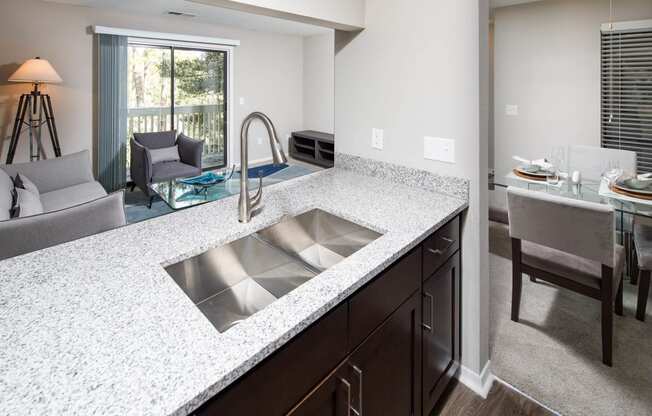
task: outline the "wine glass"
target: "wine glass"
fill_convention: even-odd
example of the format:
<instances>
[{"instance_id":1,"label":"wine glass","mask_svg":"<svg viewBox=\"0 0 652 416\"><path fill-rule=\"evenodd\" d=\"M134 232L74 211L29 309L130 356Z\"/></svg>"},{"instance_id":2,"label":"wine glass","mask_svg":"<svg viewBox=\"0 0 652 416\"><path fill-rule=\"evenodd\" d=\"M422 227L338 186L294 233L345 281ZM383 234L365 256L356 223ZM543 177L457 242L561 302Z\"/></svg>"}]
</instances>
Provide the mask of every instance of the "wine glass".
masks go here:
<instances>
[{"instance_id":1,"label":"wine glass","mask_svg":"<svg viewBox=\"0 0 652 416\"><path fill-rule=\"evenodd\" d=\"M549 169L549 174L546 178L547 183L553 185L558 185L560 178L560 174L562 166L564 166L565 158L565 149L562 147L554 147L552 148L548 162L552 165Z\"/></svg>"}]
</instances>

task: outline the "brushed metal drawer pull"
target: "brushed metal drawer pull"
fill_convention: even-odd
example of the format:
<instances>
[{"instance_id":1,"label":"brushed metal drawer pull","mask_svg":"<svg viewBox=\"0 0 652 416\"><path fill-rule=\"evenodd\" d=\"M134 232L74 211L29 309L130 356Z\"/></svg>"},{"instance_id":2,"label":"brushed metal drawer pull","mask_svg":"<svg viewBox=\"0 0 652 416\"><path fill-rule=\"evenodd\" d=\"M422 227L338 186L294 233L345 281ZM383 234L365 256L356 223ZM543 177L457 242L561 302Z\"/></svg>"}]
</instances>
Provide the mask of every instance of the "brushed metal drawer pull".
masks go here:
<instances>
[{"instance_id":1,"label":"brushed metal drawer pull","mask_svg":"<svg viewBox=\"0 0 652 416\"><path fill-rule=\"evenodd\" d=\"M445 237L439 237L443 240L448 244L442 249L438 249L428 248L426 249L433 254L437 255L441 255L445 253L453 244L455 240Z\"/></svg>"},{"instance_id":2,"label":"brushed metal drawer pull","mask_svg":"<svg viewBox=\"0 0 652 416\"><path fill-rule=\"evenodd\" d=\"M352 407L351 404L351 385L346 379L342 378L340 378L340 382L345 385L347 393L347 415L350 416Z\"/></svg>"},{"instance_id":3,"label":"brushed metal drawer pull","mask_svg":"<svg viewBox=\"0 0 652 416\"><path fill-rule=\"evenodd\" d=\"M430 325L427 324L422 322L422 327L430 332L433 332L434 318L434 296L424 291L423 296L429 300L430 306Z\"/></svg>"},{"instance_id":4,"label":"brushed metal drawer pull","mask_svg":"<svg viewBox=\"0 0 652 416\"><path fill-rule=\"evenodd\" d=\"M352 368L356 373L358 377L358 384L359 382L358 389L359 389L358 394L359 406L358 410L354 409L351 405L351 409L356 416L362 416L363 407L362 403L363 397L362 385L363 386L362 382L363 374L362 370L358 367L356 365L350 364Z\"/></svg>"}]
</instances>

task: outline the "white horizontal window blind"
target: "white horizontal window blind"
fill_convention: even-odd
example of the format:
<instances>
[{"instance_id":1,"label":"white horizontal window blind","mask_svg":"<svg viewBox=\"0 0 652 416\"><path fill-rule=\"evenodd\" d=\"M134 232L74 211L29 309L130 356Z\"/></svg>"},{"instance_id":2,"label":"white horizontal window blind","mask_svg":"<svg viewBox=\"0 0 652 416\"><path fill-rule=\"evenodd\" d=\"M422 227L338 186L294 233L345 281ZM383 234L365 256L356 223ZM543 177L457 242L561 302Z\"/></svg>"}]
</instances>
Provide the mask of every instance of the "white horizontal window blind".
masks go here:
<instances>
[{"instance_id":1,"label":"white horizontal window blind","mask_svg":"<svg viewBox=\"0 0 652 416\"><path fill-rule=\"evenodd\" d=\"M637 151L638 172L652 172L652 25L647 27L620 25L609 29L603 28L601 38L601 141L602 147Z\"/></svg>"}]
</instances>

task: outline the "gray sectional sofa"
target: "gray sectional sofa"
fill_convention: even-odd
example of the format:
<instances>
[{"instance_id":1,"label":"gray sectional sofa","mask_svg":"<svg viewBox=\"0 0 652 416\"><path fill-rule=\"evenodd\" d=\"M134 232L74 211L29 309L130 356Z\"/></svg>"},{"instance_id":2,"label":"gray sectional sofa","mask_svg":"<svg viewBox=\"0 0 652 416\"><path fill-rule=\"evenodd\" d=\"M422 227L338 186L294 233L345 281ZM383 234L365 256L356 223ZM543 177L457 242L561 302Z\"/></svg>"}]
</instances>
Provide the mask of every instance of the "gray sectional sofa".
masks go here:
<instances>
[{"instance_id":1,"label":"gray sectional sofa","mask_svg":"<svg viewBox=\"0 0 652 416\"><path fill-rule=\"evenodd\" d=\"M126 224L124 209L124 191L119 191L108 195L100 183L94 180L92 171L89 151L83 151L58 158L20 164L0 165L0 260L55 245L122 226ZM30 206L22 210L22 215L12 219L5 210L7 206L7 195L12 200L13 182L17 174L27 179L25 188L35 187L28 200L22 199Z\"/></svg>"}]
</instances>

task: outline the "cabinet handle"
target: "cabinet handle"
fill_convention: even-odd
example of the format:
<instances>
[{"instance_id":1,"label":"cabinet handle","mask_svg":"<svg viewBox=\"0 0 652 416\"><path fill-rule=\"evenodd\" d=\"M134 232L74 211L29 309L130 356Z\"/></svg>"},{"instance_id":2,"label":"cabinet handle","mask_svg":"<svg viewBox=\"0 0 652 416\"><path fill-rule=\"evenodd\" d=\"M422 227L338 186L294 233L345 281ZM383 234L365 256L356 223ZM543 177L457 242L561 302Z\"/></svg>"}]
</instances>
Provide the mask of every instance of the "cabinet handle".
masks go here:
<instances>
[{"instance_id":1,"label":"cabinet handle","mask_svg":"<svg viewBox=\"0 0 652 416\"><path fill-rule=\"evenodd\" d=\"M362 381L363 377L363 373L361 369L354 364L350 364L352 368L357 375L358 379L358 397L359 405L357 410L351 405L351 409L356 416L362 416L363 402L363 391L362 393L363 386Z\"/></svg>"},{"instance_id":2,"label":"cabinet handle","mask_svg":"<svg viewBox=\"0 0 652 416\"><path fill-rule=\"evenodd\" d=\"M342 378L340 378L340 382L346 387L347 395L347 416L351 416L351 408L352 410L351 401L351 385L346 379Z\"/></svg>"},{"instance_id":3,"label":"cabinet handle","mask_svg":"<svg viewBox=\"0 0 652 416\"><path fill-rule=\"evenodd\" d=\"M452 245L454 242L454 240L446 237L440 237L440 239L445 241L447 244L443 249L439 249L427 248L428 251L433 254L437 255L441 255L445 253Z\"/></svg>"},{"instance_id":4,"label":"cabinet handle","mask_svg":"<svg viewBox=\"0 0 652 416\"><path fill-rule=\"evenodd\" d=\"M422 327L429 331L429 332L433 332L434 316L434 296L424 291L423 296L429 300L430 306L430 324L422 323Z\"/></svg>"}]
</instances>

